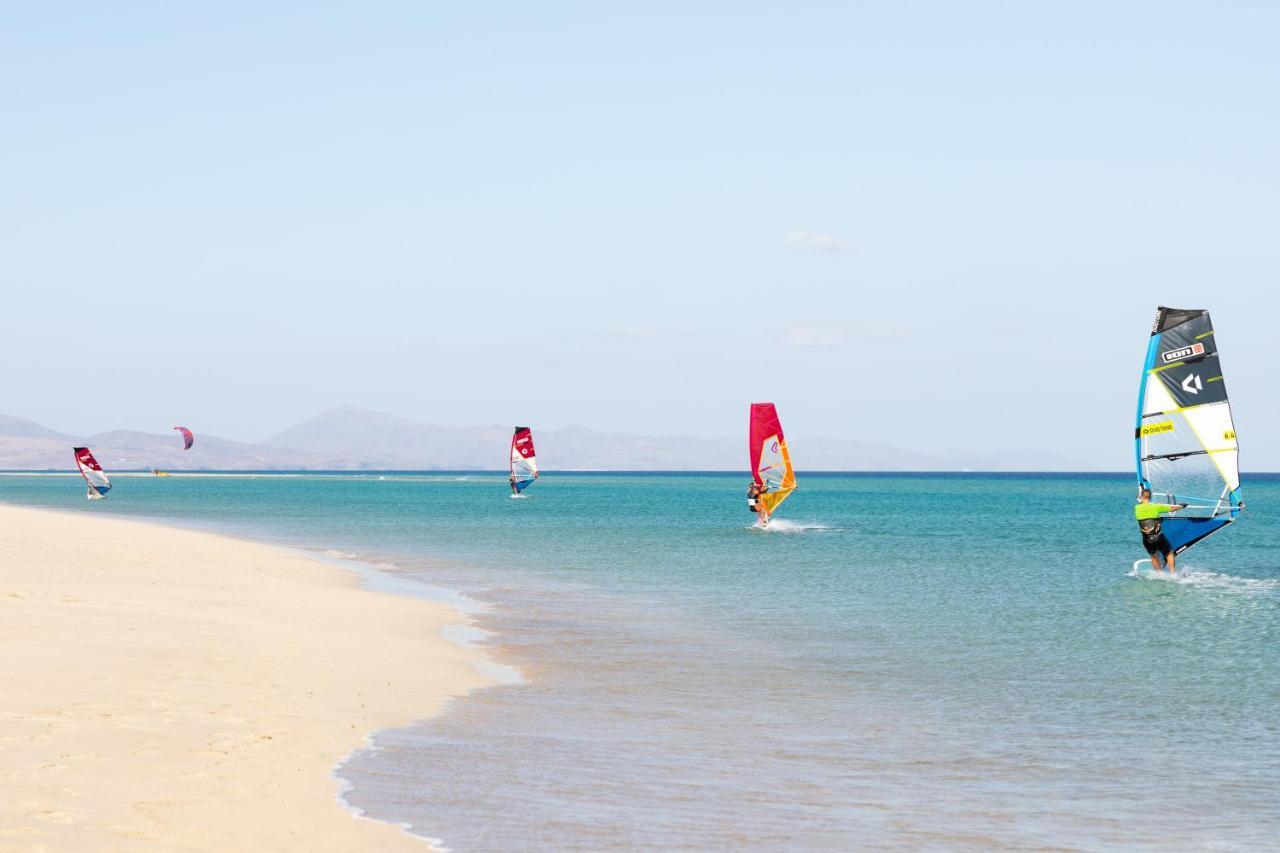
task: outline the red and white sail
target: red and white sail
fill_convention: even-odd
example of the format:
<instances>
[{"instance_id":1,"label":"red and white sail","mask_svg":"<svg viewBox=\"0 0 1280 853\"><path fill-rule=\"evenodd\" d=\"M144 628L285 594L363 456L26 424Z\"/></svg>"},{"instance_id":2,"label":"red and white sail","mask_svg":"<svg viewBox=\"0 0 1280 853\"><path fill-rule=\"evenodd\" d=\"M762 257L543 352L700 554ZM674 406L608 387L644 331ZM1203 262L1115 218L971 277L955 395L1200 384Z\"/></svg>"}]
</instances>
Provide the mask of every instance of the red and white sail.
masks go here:
<instances>
[{"instance_id":1,"label":"red and white sail","mask_svg":"<svg viewBox=\"0 0 1280 853\"><path fill-rule=\"evenodd\" d=\"M538 477L538 472L535 449L531 430L527 427L517 426L514 430L510 453L510 477L513 489L518 493L528 487Z\"/></svg>"},{"instance_id":2,"label":"red and white sail","mask_svg":"<svg viewBox=\"0 0 1280 853\"><path fill-rule=\"evenodd\" d=\"M87 447L75 447L74 451L77 467L87 483L87 497L94 499L104 498L111 487L111 483L100 465Z\"/></svg>"},{"instance_id":3,"label":"red and white sail","mask_svg":"<svg viewBox=\"0 0 1280 853\"><path fill-rule=\"evenodd\" d=\"M192 447L195 438L194 434L189 428L182 426L176 426L172 428L179 432L183 438L184 446L184 451L188 450Z\"/></svg>"}]
</instances>

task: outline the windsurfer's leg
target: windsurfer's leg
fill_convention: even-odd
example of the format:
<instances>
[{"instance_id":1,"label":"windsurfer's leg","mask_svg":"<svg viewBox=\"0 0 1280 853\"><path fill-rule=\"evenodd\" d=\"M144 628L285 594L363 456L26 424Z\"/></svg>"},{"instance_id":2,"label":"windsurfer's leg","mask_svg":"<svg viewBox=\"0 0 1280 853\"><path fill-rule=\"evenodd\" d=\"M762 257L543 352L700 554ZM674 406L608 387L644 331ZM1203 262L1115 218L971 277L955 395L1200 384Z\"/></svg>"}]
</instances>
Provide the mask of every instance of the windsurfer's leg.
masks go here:
<instances>
[{"instance_id":1,"label":"windsurfer's leg","mask_svg":"<svg viewBox=\"0 0 1280 853\"><path fill-rule=\"evenodd\" d=\"M1176 555L1171 551L1166 554L1166 565L1171 575L1176 574Z\"/></svg>"},{"instance_id":2,"label":"windsurfer's leg","mask_svg":"<svg viewBox=\"0 0 1280 853\"><path fill-rule=\"evenodd\" d=\"M1154 570L1159 572L1163 567L1160 548L1144 537L1143 544L1149 555L1150 560Z\"/></svg>"}]
</instances>

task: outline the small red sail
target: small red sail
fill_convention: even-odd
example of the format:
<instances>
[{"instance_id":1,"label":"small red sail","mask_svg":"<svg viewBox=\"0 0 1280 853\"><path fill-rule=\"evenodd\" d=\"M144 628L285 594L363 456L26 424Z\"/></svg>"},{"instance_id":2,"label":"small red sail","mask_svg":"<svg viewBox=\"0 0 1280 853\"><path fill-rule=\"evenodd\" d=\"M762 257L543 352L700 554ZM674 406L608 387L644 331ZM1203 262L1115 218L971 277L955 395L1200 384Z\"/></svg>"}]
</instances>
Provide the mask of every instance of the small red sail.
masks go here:
<instances>
[{"instance_id":1,"label":"small red sail","mask_svg":"<svg viewBox=\"0 0 1280 853\"><path fill-rule=\"evenodd\" d=\"M103 498L111 488L111 484L104 471L91 452L87 447L74 447L74 453L77 466L88 486L87 496L91 499Z\"/></svg>"},{"instance_id":2,"label":"small red sail","mask_svg":"<svg viewBox=\"0 0 1280 853\"><path fill-rule=\"evenodd\" d=\"M536 457L531 429L527 427L516 426L514 430L511 446L510 459L510 478L513 490L518 494L530 485L538 476Z\"/></svg>"},{"instance_id":3,"label":"small red sail","mask_svg":"<svg viewBox=\"0 0 1280 853\"><path fill-rule=\"evenodd\" d=\"M194 433L188 428L181 426L176 426L172 428L180 433L184 442L184 451L190 449L194 442Z\"/></svg>"}]
</instances>

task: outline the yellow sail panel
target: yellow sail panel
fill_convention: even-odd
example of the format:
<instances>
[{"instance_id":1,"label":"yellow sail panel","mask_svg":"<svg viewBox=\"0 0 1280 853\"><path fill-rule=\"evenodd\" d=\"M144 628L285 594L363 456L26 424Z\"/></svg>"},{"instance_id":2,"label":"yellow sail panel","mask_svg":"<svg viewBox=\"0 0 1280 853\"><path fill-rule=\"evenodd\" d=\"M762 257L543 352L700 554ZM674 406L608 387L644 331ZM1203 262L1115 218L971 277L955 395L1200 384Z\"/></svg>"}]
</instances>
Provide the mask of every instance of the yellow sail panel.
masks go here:
<instances>
[{"instance_id":1,"label":"yellow sail panel","mask_svg":"<svg viewBox=\"0 0 1280 853\"><path fill-rule=\"evenodd\" d=\"M761 479L770 489L759 498L768 512L772 514L796 488L796 483L794 470L785 440L779 436L765 443L761 457L762 467L768 459L771 466L769 471L761 470ZM776 451L771 451L776 446Z\"/></svg>"}]
</instances>

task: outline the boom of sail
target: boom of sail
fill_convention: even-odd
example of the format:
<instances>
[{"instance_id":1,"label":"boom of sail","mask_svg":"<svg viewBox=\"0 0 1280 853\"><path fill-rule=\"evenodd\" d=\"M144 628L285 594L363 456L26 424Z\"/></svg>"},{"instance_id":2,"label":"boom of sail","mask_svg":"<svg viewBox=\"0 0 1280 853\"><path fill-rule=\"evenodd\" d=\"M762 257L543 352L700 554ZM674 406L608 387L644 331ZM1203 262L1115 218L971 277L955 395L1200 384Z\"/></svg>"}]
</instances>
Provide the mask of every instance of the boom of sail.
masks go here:
<instances>
[{"instance_id":1,"label":"boom of sail","mask_svg":"<svg viewBox=\"0 0 1280 853\"><path fill-rule=\"evenodd\" d=\"M510 453L510 472L512 485L516 493L520 493L535 481L538 475L538 470L534 445L530 428L521 426L515 426Z\"/></svg>"},{"instance_id":2,"label":"boom of sail","mask_svg":"<svg viewBox=\"0 0 1280 853\"><path fill-rule=\"evenodd\" d=\"M752 403L750 409L749 432L749 458L754 482L766 489L760 498L770 515L789 497L796 487L795 474L780 422L773 403Z\"/></svg>"},{"instance_id":3,"label":"boom of sail","mask_svg":"<svg viewBox=\"0 0 1280 853\"><path fill-rule=\"evenodd\" d=\"M89 449L85 447L74 447L74 452L76 464L87 485L86 497L91 500L104 499L111 488L111 483L103 470Z\"/></svg>"},{"instance_id":4,"label":"boom of sail","mask_svg":"<svg viewBox=\"0 0 1280 853\"><path fill-rule=\"evenodd\" d=\"M1164 516L1161 528L1175 553L1180 553L1234 521L1244 508L1240 487L1237 437L1210 316L1206 310L1159 307L1152 331L1140 384L1135 434L1137 473L1140 487L1151 488L1153 503L1186 503L1186 509Z\"/></svg>"}]
</instances>

